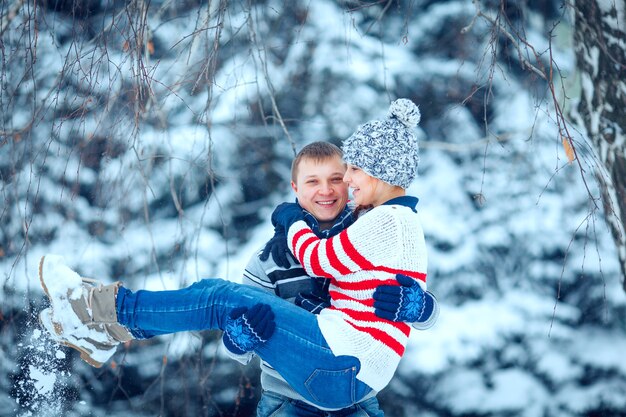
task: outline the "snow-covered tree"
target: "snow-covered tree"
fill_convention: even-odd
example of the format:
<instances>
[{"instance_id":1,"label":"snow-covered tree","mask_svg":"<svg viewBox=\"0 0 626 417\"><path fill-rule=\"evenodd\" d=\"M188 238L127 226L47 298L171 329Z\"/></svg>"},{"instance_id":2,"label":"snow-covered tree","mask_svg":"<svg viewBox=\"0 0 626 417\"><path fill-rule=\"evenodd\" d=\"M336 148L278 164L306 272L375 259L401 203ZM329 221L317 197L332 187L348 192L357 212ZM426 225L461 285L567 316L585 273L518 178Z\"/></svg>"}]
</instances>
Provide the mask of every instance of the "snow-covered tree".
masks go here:
<instances>
[{"instance_id":1,"label":"snow-covered tree","mask_svg":"<svg viewBox=\"0 0 626 417\"><path fill-rule=\"evenodd\" d=\"M572 109L575 118L584 129L585 134L592 143L598 162L594 170L602 191L602 201L606 215L607 222L611 230L618 252L622 270L623 285L626 291L626 232L624 228L626 221L626 19L626 2L622 0L594 0L588 1L578 0L572 5L574 17L574 40L577 66L579 70L582 91L576 107Z\"/></svg>"}]
</instances>

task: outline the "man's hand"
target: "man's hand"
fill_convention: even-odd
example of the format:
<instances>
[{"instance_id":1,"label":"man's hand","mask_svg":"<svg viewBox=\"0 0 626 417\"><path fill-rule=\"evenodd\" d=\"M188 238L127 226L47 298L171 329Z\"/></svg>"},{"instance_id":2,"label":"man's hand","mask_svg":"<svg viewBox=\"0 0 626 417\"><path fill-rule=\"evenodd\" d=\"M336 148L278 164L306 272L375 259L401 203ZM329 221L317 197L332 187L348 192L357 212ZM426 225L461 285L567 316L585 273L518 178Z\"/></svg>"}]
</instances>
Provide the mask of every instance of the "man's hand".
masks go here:
<instances>
[{"instance_id":1,"label":"man's hand","mask_svg":"<svg viewBox=\"0 0 626 417\"><path fill-rule=\"evenodd\" d=\"M420 285L412 278L401 274L397 274L396 278L400 286L388 286L386 285L377 287L373 295L375 312L377 316L391 321L413 323L424 323L430 320L437 311L437 301L431 293L423 291Z\"/></svg>"},{"instance_id":2,"label":"man's hand","mask_svg":"<svg viewBox=\"0 0 626 417\"><path fill-rule=\"evenodd\" d=\"M272 224L276 227L282 227L286 231L288 231L290 226L294 223L300 220L304 220L304 213L302 208L299 204L295 203L283 203L278 205L272 214L271 218Z\"/></svg>"},{"instance_id":3,"label":"man's hand","mask_svg":"<svg viewBox=\"0 0 626 417\"><path fill-rule=\"evenodd\" d=\"M282 227L278 226L275 229L275 234L266 244L258 258L262 261L267 261L271 253L271 255L273 260L276 265L286 269L290 268L292 260L295 260L288 246L286 233Z\"/></svg>"},{"instance_id":4,"label":"man's hand","mask_svg":"<svg viewBox=\"0 0 626 417\"><path fill-rule=\"evenodd\" d=\"M244 307L234 308L229 315L223 335L223 342L226 348L233 353L240 355L252 351L267 341L271 336L275 329L274 314L269 305L259 303L250 308Z\"/></svg>"}]
</instances>

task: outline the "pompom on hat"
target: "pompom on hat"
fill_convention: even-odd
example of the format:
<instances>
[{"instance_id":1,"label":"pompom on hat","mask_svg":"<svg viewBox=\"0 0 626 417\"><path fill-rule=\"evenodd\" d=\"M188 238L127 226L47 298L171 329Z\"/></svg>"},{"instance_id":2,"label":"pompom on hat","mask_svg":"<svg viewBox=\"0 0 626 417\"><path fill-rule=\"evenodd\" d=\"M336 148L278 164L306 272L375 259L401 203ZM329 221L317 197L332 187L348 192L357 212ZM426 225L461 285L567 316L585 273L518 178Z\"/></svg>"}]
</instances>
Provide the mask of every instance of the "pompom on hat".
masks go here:
<instances>
[{"instance_id":1,"label":"pompom on hat","mask_svg":"<svg viewBox=\"0 0 626 417\"><path fill-rule=\"evenodd\" d=\"M388 114L386 119L370 121L358 127L356 131L347 139L343 143L344 161L361 169L371 176L393 185L407 189L417 175L417 170L419 162L419 150L418 141L414 131L421 118L419 108L410 99L398 99L391 103Z\"/></svg>"}]
</instances>

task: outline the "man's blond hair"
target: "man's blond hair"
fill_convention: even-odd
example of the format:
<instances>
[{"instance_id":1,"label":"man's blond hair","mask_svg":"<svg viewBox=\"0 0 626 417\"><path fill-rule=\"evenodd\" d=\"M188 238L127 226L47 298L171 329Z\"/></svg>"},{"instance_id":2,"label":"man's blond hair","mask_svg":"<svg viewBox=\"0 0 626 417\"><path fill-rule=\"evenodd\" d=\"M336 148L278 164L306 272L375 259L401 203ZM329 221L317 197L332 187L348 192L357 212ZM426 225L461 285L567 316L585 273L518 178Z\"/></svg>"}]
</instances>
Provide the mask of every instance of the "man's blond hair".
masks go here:
<instances>
[{"instance_id":1,"label":"man's blond hair","mask_svg":"<svg viewBox=\"0 0 626 417\"><path fill-rule=\"evenodd\" d=\"M317 141L309 144L302 148L298 153L292 163L291 174L293 182L296 182L298 172L298 168L301 161L306 158L318 162L323 162L334 157L338 157L342 160L343 154L341 149L332 143L321 141Z\"/></svg>"}]
</instances>

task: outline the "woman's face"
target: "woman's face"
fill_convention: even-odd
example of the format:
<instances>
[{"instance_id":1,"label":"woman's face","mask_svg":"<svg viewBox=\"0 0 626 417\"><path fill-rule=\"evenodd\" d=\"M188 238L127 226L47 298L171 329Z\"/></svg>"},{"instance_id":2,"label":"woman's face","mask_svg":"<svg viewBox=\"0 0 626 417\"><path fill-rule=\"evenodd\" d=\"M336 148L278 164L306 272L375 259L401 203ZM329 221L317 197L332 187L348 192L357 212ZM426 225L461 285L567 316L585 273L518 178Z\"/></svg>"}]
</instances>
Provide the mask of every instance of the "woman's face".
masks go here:
<instances>
[{"instance_id":1,"label":"woman's face","mask_svg":"<svg viewBox=\"0 0 626 417\"><path fill-rule=\"evenodd\" d=\"M381 186L383 182L369 175L359 168L353 165L348 164L346 172L343 179L352 190L352 194L354 201L357 206L362 206L372 205L376 206L387 200L379 201L384 198L381 193Z\"/></svg>"}]
</instances>

